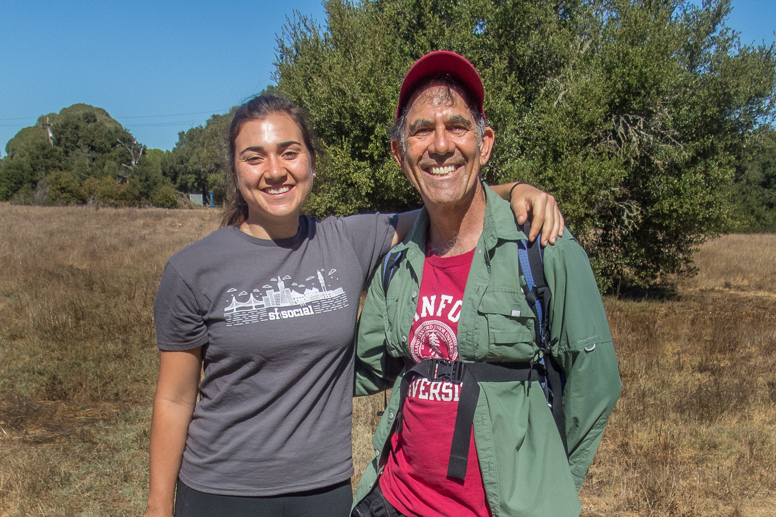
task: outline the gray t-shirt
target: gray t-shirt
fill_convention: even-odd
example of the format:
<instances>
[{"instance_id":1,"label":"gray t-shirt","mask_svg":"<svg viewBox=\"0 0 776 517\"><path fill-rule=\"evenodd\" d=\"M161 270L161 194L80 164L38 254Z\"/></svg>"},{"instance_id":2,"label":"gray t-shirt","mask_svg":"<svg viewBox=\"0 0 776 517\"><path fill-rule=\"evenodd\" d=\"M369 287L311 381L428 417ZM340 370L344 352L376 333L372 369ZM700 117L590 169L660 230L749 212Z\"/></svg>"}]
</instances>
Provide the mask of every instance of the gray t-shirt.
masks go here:
<instances>
[{"instance_id":1,"label":"gray t-shirt","mask_svg":"<svg viewBox=\"0 0 776 517\"><path fill-rule=\"evenodd\" d=\"M179 478L187 485L202 492L238 496L267 496L320 488L346 480L353 474L351 455L351 425L353 378L353 339L359 296L366 278L389 247L394 230L390 215L370 214L319 220L301 216L299 230L294 238L274 241L254 238L233 227L223 228L176 253L168 262L155 300L154 315L159 349L171 351L203 347L204 374L183 457Z\"/></svg>"}]
</instances>

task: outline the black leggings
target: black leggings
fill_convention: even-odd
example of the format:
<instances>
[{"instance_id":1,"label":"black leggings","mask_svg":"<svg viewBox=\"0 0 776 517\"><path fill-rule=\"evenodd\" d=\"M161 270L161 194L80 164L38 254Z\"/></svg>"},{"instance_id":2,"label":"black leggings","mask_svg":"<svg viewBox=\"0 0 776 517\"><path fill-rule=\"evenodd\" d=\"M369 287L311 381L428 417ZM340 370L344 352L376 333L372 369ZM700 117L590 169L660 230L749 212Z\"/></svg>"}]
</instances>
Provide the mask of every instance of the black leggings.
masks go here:
<instances>
[{"instance_id":1,"label":"black leggings","mask_svg":"<svg viewBox=\"0 0 776 517\"><path fill-rule=\"evenodd\" d=\"M392 506L385 498L379 483L375 483L373 490L367 496L363 498L353 510L351 517L407 517Z\"/></svg>"},{"instance_id":2,"label":"black leggings","mask_svg":"<svg viewBox=\"0 0 776 517\"><path fill-rule=\"evenodd\" d=\"M244 516L267 517L344 517L349 515L352 499L352 492L350 480L326 487L302 492L266 497L249 497L209 494L198 491L187 486L179 479L177 483L175 510L175 517L240 517Z\"/></svg>"}]
</instances>

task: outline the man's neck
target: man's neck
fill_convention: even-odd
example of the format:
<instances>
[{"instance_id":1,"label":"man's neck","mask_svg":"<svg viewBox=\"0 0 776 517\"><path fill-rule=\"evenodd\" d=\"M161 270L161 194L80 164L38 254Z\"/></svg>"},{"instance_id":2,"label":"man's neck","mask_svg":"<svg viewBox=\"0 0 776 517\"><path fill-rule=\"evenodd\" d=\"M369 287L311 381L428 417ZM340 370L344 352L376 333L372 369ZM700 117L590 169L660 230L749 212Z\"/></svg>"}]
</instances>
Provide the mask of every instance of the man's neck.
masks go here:
<instances>
[{"instance_id":1,"label":"man's neck","mask_svg":"<svg viewBox=\"0 0 776 517\"><path fill-rule=\"evenodd\" d=\"M430 250L434 255L445 258L455 256L468 252L475 248L483 229L485 216L486 196L481 184L477 188L472 199L467 201L466 206L432 206L426 205L429 215L428 240Z\"/></svg>"}]
</instances>

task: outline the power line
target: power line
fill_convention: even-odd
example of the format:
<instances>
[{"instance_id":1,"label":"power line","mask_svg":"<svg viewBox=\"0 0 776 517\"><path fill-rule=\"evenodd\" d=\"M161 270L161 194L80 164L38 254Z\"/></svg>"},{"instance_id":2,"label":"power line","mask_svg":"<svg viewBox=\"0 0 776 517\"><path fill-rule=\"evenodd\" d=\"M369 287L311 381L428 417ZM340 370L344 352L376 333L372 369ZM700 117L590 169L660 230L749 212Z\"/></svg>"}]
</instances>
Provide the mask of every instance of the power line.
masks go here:
<instances>
[{"instance_id":1,"label":"power line","mask_svg":"<svg viewBox=\"0 0 776 517\"><path fill-rule=\"evenodd\" d=\"M111 116L114 120L123 119L133 119L156 118L161 118L181 116L186 116L206 114L220 114L220 112L229 111L227 110L212 110L208 111L194 112L163 115L154 115L132 116ZM0 122L22 121L31 120L37 121L40 116L35 117L4 118L0 118ZM2 124L0 127L11 127L10 125L6 125Z\"/></svg>"},{"instance_id":2,"label":"power line","mask_svg":"<svg viewBox=\"0 0 776 517\"><path fill-rule=\"evenodd\" d=\"M217 114L220 110L214 110L208 111L185 113L166 115L159 115L137 116L120 116L112 117L118 120L119 118L124 119L149 118L159 118L179 116L186 116L204 114Z\"/></svg>"},{"instance_id":3,"label":"power line","mask_svg":"<svg viewBox=\"0 0 776 517\"><path fill-rule=\"evenodd\" d=\"M170 127L186 125L202 125L201 121L183 121L179 122L170 122L152 123L148 123L132 124L131 127L134 128L164 127Z\"/></svg>"},{"instance_id":4,"label":"power line","mask_svg":"<svg viewBox=\"0 0 776 517\"><path fill-rule=\"evenodd\" d=\"M185 126L187 125L191 126L202 125L202 121L196 121L165 122L153 123L132 123L131 128L142 128L165 127ZM0 124L0 128L21 128L20 124ZM25 127L37 126L39 124L35 123ZM125 123L121 125L128 126Z\"/></svg>"}]
</instances>

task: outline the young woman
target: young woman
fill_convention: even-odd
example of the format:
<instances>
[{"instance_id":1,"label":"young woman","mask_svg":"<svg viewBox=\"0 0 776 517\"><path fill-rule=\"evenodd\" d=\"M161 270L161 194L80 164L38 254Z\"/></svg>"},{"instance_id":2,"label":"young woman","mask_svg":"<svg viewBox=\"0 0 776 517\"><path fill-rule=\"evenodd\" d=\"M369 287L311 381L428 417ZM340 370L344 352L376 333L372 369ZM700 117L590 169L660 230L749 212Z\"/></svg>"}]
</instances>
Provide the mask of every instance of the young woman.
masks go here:
<instances>
[{"instance_id":1,"label":"young woman","mask_svg":"<svg viewBox=\"0 0 776 517\"><path fill-rule=\"evenodd\" d=\"M175 254L166 266L153 309L161 358L151 431L150 489L146 516L172 516L176 484L175 513L177 517L232 515L346 516L351 503L351 402L353 386L353 337L360 293L367 277L385 253L405 236L417 212L394 215L368 214L319 221L299 213L312 188L316 162L312 132L299 110L289 100L261 95L238 108L230 128L229 153L233 191L222 228ZM514 204L519 215L532 205L534 225L554 240L564 225L553 197L524 184L516 191L525 197ZM497 188L509 195L509 185Z\"/></svg>"}]
</instances>

